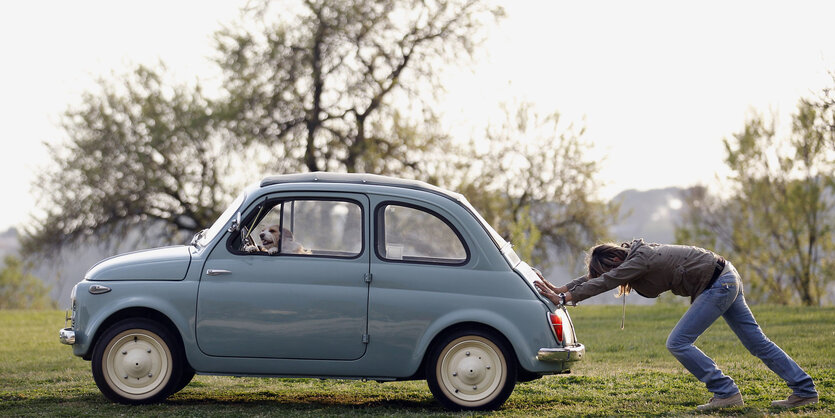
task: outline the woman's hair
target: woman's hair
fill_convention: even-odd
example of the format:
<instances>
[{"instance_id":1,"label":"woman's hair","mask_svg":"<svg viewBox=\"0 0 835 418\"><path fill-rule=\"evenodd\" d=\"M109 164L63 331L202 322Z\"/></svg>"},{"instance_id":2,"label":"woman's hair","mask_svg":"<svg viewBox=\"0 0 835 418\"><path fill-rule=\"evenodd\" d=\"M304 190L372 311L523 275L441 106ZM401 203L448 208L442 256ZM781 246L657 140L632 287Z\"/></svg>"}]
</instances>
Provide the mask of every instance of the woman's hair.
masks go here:
<instances>
[{"instance_id":1,"label":"woman's hair","mask_svg":"<svg viewBox=\"0 0 835 418\"><path fill-rule=\"evenodd\" d=\"M587 256L588 274L589 279L595 278L621 265L627 256L630 248L629 243L623 243L619 245L612 243L605 243L593 247ZM631 287L628 283L619 286L619 292L617 297L627 294L631 291Z\"/></svg>"}]
</instances>

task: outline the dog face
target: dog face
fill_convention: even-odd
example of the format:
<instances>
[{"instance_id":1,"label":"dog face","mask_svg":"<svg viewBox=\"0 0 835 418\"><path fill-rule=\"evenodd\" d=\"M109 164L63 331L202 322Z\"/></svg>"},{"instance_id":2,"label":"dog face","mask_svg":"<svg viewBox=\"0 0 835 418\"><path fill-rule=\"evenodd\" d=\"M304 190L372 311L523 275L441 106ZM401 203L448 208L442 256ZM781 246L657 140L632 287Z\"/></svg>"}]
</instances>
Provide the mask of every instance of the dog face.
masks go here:
<instances>
[{"instance_id":1,"label":"dog face","mask_svg":"<svg viewBox=\"0 0 835 418\"><path fill-rule=\"evenodd\" d=\"M269 250L274 248L277 249L279 240L288 242L294 240L292 232L285 228L281 228L277 225L270 225L263 228L259 235L264 249Z\"/></svg>"}]
</instances>

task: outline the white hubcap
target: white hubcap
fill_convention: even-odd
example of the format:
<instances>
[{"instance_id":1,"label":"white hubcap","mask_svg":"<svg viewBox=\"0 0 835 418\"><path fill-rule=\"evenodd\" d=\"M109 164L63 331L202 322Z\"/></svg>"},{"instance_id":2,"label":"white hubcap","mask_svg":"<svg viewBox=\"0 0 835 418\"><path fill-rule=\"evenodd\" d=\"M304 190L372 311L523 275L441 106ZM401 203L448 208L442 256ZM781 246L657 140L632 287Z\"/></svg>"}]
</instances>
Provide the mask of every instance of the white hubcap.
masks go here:
<instances>
[{"instance_id":1,"label":"white hubcap","mask_svg":"<svg viewBox=\"0 0 835 418\"><path fill-rule=\"evenodd\" d=\"M131 398L145 398L151 396L163 388L169 379L171 371L171 355L169 350L158 335L147 330L136 329L123 332L116 336L108 346L105 352L105 362L107 369L105 375L114 390L121 391L123 396Z\"/></svg>"},{"instance_id":2,"label":"white hubcap","mask_svg":"<svg viewBox=\"0 0 835 418\"><path fill-rule=\"evenodd\" d=\"M504 358L498 348L490 341L482 337L474 336L465 336L452 341L441 354L436 370L441 389L448 394L449 398L463 405L476 406L487 403L500 393L501 385L506 379L506 366Z\"/></svg>"}]
</instances>

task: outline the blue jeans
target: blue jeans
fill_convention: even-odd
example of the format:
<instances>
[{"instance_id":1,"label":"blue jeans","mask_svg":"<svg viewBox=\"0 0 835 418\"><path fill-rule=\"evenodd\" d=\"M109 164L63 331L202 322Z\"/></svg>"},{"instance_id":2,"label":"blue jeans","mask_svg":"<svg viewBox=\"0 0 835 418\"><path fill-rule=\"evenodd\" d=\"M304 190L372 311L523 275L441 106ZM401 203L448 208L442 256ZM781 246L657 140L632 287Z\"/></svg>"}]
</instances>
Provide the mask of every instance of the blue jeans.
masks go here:
<instances>
[{"instance_id":1,"label":"blue jeans","mask_svg":"<svg viewBox=\"0 0 835 418\"><path fill-rule=\"evenodd\" d=\"M721 315L749 352L762 360L764 364L784 380L795 395L806 397L816 396L817 392L810 376L806 373L781 349L766 337L757 323L745 301L739 274L731 264L720 277L696 299L671 332L666 343L667 348L686 369L706 385L707 389L717 397L723 398L735 395L739 390L733 380L722 373L713 360L693 345L697 338Z\"/></svg>"}]
</instances>

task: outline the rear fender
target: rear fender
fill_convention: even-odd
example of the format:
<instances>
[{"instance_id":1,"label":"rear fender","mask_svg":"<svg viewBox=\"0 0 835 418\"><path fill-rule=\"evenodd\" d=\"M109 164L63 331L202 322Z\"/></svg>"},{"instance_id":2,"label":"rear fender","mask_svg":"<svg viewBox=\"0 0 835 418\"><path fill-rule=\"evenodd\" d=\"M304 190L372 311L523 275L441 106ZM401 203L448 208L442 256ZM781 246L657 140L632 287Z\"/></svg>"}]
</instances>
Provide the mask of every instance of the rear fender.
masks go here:
<instances>
[{"instance_id":1,"label":"rear fender","mask_svg":"<svg viewBox=\"0 0 835 418\"><path fill-rule=\"evenodd\" d=\"M449 330L469 327L478 328L490 328L496 331L508 340L520 365L526 370L546 373L556 371L548 369L560 366L544 364L536 359L537 351L540 347L536 342L542 338L525 338L525 334L512 322L505 317L489 310L471 309L449 312L432 323L418 342L414 356L415 364L422 364L433 343ZM546 324L546 311L543 306L539 334L553 340L551 333ZM475 323L472 318L480 318Z\"/></svg>"}]
</instances>

